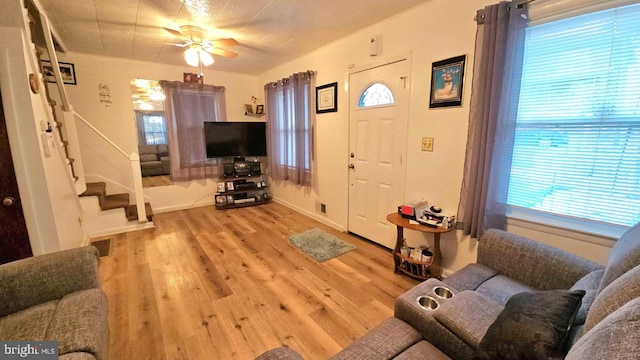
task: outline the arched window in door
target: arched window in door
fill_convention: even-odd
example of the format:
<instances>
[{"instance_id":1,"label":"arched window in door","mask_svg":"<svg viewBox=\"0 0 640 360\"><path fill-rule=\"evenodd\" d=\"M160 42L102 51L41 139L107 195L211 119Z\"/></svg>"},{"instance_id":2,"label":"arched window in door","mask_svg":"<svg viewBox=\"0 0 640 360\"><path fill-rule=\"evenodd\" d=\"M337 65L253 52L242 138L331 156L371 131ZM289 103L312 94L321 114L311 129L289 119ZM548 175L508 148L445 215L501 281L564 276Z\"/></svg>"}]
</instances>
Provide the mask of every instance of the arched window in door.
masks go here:
<instances>
[{"instance_id":1,"label":"arched window in door","mask_svg":"<svg viewBox=\"0 0 640 360\"><path fill-rule=\"evenodd\" d=\"M394 98L392 93L390 89L385 85L381 83L374 83L365 89L362 93L359 99L358 103L358 107L362 108L367 107L386 105L394 104Z\"/></svg>"}]
</instances>

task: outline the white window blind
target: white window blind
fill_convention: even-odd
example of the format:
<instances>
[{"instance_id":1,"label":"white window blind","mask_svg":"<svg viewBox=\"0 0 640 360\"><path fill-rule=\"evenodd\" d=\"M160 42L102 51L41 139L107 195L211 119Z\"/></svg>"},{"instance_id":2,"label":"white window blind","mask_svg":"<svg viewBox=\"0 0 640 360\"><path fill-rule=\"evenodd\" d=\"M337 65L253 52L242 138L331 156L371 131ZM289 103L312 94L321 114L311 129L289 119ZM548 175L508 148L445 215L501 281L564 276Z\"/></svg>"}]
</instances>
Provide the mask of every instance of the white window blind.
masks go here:
<instances>
[{"instance_id":1,"label":"white window blind","mask_svg":"<svg viewBox=\"0 0 640 360\"><path fill-rule=\"evenodd\" d=\"M640 221L640 3L530 27L527 34L513 158L510 180L508 204L578 218L630 226Z\"/></svg>"}]
</instances>

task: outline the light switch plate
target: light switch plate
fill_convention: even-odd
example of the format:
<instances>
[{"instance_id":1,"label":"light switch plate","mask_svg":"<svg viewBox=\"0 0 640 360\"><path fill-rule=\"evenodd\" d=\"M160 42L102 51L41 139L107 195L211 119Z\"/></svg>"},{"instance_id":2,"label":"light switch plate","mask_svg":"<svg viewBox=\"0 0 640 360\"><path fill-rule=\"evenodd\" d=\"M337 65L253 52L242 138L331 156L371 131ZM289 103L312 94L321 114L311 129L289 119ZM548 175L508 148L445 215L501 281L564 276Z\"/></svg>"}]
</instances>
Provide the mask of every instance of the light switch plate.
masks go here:
<instances>
[{"instance_id":1,"label":"light switch plate","mask_svg":"<svg viewBox=\"0 0 640 360\"><path fill-rule=\"evenodd\" d=\"M423 137L422 140L422 151L433 151L433 146L434 138L432 137Z\"/></svg>"}]
</instances>

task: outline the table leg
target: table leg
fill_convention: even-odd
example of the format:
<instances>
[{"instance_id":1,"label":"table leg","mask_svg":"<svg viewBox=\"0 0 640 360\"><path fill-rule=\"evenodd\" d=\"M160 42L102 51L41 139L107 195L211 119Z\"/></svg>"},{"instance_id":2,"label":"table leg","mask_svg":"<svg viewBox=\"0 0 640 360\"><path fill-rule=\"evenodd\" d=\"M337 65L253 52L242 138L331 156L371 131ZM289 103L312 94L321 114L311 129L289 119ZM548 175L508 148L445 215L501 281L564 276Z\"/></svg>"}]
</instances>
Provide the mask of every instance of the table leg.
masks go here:
<instances>
[{"instance_id":1,"label":"table leg","mask_svg":"<svg viewBox=\"0 0 640 360\"><path fill-rule=\"evenodd\" d=\"M440 233L434 233L434 246L432 251L433 255L431 267L431 276L438 279L442 279L441 274L441 266L442 256L440 246Z\"/></svg>"},{"instance_id":2,"label":"table leg","mask_svg":"<svg viewBox=\"0 0 640 360\"><path fill-rule=\"evenodd\" d=\"M397 229L397 233L396 242L393 255L394 261L394 272L396 273L400 273L399 269L401 265L401 261L399 257L395 254L400 254L400 250L402 245L403 237L403 227L399 225L396 225Z\"/></svg>"}]
</instances>

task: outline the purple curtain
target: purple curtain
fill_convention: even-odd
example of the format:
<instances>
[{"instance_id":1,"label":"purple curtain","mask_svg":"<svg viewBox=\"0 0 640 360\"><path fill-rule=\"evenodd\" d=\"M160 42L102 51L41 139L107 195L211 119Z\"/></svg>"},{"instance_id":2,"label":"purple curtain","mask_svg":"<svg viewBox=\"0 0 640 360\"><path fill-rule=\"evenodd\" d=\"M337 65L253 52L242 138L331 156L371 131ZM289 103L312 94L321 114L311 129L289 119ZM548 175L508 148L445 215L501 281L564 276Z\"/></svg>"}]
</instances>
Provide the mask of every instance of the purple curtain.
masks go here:
<instances>
[{"instance_id":1,"label":"purple curtain","mask_svg":"<svg viewBox=\"0 0 640 360\"><path fill-rule=\"evenodd\" d=\"M474 71L466 153L460 203L458 210L459 227L463 229L464 233L478 239L484 230L490 228L506 228L506 209L511 159L513 147L523 55L525 30L527 23L527 14L526 7L519 7L508 2L500 2L499 4L488 6L478 11L477 17L478 25L474 63Z\"/></svg>"},{"instance_id":2,"label":"purple curtain","mask_svg":"<svg viewBox=\"0 0 640 360\"><path fill-rule=\"evenodd\" d=\"M288 78L272 83L268 83L264 86L266 103L266 118L268 133L268 175L274 179L289 181L298 185L311 185L312 177L312 170L313 129L315 114L314 97L310 94L315 88L315 77L313 72L308 71L301 73L294 74Z\"/></svg>"},{"instance_id":3,"label":"purple curtain","mask_svg":"<svg viewBox=\"0 0 640 360\"><path fill-rule=\"evenodd\" d=\"M170 159L172 181L185 181L194 179L217 178L222 173L219 161L215 159L207 159L205 149L203 124L205 121L212 122L226 121L225 88L220 86L197 84L190 84L179 82L160 81L165 97L165 112Z\"/></svg>"}]
</instances>

